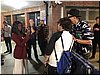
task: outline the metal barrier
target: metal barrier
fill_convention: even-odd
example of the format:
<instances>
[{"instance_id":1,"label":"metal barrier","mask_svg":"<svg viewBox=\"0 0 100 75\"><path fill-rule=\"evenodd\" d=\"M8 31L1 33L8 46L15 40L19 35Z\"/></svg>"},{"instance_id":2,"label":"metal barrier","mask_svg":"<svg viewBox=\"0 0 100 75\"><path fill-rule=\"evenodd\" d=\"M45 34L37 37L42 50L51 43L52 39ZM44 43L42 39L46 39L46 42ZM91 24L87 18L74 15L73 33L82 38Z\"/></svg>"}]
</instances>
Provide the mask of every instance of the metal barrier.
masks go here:
<instances>
[{"instance_id":1,"label":"metal barrier","mask_svg":"<svg viewBox=\"0 0 100 75\"><path fill-rule=\"evenodd\" d=\"M77 53L74 51L72 51L73 59L72 58L73 62L72 69L72 73L70 74L98 74L99 75L99 73L100 73L98 69L95 69L97 68L93 66L89 61L85 59Z\"/></svg>"}]
</instances>

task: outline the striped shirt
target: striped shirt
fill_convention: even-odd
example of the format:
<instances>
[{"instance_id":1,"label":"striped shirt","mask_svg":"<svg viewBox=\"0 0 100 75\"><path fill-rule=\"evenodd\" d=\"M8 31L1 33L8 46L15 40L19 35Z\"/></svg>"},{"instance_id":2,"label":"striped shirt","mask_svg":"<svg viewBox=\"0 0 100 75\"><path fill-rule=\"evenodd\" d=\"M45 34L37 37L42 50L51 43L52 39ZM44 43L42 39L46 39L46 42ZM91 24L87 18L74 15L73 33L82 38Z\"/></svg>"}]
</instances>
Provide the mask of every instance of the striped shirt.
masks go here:
<instances>
[{"instance_id":1,"label":"striped shirt","mask_svg":"<svg viewBox=\"0 0 100 75\"><path fill-rule=\"evenodd\" d=\"M87 22L83 21L80 21L77 25L73 25L72 28L71 34L73 34L75 38L83 40L86 40L93 39L93 35L92 35L90 26ZM86 53L89 49L89 45L80 44L76 42L76 44L74 46L75 49L79 51L82 51L82 54L84 50Z\"/></svg>"}]
</instances>

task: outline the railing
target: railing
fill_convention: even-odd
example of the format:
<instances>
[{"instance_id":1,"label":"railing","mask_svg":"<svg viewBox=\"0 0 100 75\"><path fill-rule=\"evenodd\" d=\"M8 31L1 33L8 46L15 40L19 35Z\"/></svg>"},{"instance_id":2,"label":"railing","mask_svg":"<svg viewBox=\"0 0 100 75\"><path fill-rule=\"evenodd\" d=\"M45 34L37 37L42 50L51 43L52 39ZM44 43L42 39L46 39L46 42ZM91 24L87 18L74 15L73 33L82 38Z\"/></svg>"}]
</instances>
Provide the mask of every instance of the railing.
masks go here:
<instances>
[{"instance_id":1,"label":"railing","mask_svg":"<svg viewBox=\"0 0 100 75\"><path fill-rule=\"evenodd\" d=\"M95 74L98 75L96 74L100 75L99 74L100 71L87 60L85 59L74 51L72 51L73 57L74 57L73 61L72 74Z\"/></svg>"}]
</instances>

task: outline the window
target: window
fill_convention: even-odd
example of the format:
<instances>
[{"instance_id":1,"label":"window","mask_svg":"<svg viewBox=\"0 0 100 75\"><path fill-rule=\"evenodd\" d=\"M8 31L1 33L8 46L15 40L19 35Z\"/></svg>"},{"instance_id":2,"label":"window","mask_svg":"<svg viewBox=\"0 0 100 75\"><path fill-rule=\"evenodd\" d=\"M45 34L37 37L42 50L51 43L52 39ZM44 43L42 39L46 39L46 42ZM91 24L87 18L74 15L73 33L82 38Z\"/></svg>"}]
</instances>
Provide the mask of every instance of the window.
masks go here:
<instances>
[{"instance_id":1,"label":"window","mask_svg":"<svg viewBox=\"0 0 100 75\"><path fill-rule=\"evenodd\" d=\"M9 25L11 25L11 16L9 15L7 16L5 16L7 20Z\"/></svg>"},{"instance_id":2,"label":"window","mask_svg":"<svg viewBox=\"0 0 100 75\"><path fill-rule=\"evenodd\" d=\"M86 20L86 11L80 11L81 18L82 20Z\"/></svg>"},{"instance_id":3,"label":"window","mask_svg":"<svg viewBox=\"0 0 100 75\"><path fill-rule=\"evenodd\" d=\"M92 21L90 20L95 20L96 17L99 16L99 9L95 8L94 9L88 8L82 8L82 6L80 10L80 8L75 8L78 9L80 11L81 19L83 20L85 20L90 21L88 20ZM72 8L72 7L69 9L68 7L67 12Z\"/></svg>"},{"instance_id":4,"label":"window","mask_svg":"<svg viewBox=\"0 0 100 75\"><path fill-rule=\"evenodd\" d=\"M95 20L96 17L99 16L99 11L91 11L90 9L89 14L89 20Z\"/></svg>"},{"instance_id":5,"label":"window","mask_svg":"<svg viewBox=\"0 0 100 75\"><path fill-rule=\"evenodd\" d=\"M25 24L25 15L23 14L19 14L12 16L14 17L14 21L21 21L24 26Z\"/></svg>"},{"instance_id":6,"label":"window","mask_svg":"<svg viewBox=\"0 0 100 75\"><path fill-rule=\"evenodd\" d=\"M95 7L76 7L70 6L72 7L66 7L66 9L67 13L70 9L75 8L79 10L80 12L81 19L87 21L91 26L92 29L95 22L95 19L98 15L99 17L99 8Z\"/></svg>"},{"instance_id":7,"label":"window","mask_svg":"<svg viewBox=\"0 0 100 75\"><path fill-rule=\"evenodd\" d=\"M40 22L40 12L32 12L28 13L29 15L29 19L33 19L35 22L35 26L38 26Z\"/></svg>"}]
</instances>

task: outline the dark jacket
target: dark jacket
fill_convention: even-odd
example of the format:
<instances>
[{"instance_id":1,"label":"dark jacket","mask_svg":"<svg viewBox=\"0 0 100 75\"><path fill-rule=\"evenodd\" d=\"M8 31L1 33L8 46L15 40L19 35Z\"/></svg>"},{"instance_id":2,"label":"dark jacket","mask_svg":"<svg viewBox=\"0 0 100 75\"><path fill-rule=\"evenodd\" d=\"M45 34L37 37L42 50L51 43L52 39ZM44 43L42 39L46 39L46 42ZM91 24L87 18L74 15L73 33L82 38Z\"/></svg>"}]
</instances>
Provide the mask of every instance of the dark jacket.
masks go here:
<instances>
[{"instance_id":1,"label":"dark jacket","mask_svg":"<svg viewBox=\"0 0 100 75\"><path fill-rule=\"evenodd\" d=\"M35 31L36 32L32 33L28 42L30 44L36 44L36 34L37 28L34 26L32 26L32 27ZM27 27L30 29L32 28L29 26Z\"/></svg>"},{"instance_id":2,"label":"dark jacket","mask_svg":"<svg viewBox=\"0 0 100 75\"><path fill-rule=\"evenodd\" d=\"M42 25L38 27L38 38L40 39L44 39L48 37L48 26L44 24L44 26L42 26Z\"/></svg>"},{"instance_id":3,"label":"dark jacket","mask_svg":"<svg viewBox=\"0 0 100 75\"><path fill-rule=\"evenodd\" d=\"M98 24L96 24L93 26L94 35L94 39L97 41L100 41L99 39L99 35L100 31L98 31L94 30L94 28L99 28L100 30L100 25Z\"/></svg>"}]
</instances>

